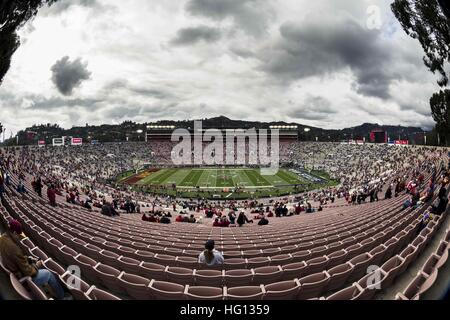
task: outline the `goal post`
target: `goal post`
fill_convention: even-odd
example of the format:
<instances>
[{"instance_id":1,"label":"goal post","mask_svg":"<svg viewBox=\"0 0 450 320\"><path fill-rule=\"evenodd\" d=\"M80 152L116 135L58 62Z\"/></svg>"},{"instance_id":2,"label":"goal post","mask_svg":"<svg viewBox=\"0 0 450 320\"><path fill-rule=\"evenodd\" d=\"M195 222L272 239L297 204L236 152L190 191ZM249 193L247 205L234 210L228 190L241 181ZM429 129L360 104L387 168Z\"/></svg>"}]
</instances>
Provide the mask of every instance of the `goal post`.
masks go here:
<instances>
[{"instance_id":1,"label":"goal post","mask_svg":"<svg viewBox=\"0 0 450 320\"><path fill-rule=\"evenodd\" d=\"M133 159L132 161L132 165L134 170L137 175L141 169L144 168L144 167L146 163L145 161L138 159Z\"/></svg>"}]
</instances>

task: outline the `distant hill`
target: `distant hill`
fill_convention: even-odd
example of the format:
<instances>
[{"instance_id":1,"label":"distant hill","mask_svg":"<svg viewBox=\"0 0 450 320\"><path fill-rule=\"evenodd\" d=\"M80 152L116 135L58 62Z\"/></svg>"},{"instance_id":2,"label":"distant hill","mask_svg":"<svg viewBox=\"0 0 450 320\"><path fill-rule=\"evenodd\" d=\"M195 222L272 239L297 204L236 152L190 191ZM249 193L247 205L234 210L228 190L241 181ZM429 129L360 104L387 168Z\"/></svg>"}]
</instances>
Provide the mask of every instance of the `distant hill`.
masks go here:
<instances>
[{"instance_id":1,"label":"distant hill","mask_svg":"<svg viewBox=\"0 0 450 320\"><path fill-rule=\"evenodd\" d=\"M145 131L148 125L174 126L180 128L189 128L194 126L194 120L178 121L162 120L156 122L138 123L127 121L117 125L106 125L92 126L87 124L83 127L73 127L69 129L64 129L55 124L35 125L19 132L17 136L20 145L27 145L36 144L40 140L44 140L49 144L54 137L69 136L82 138L86 141L97 140L101 142L143 141L145 136L141 133L137 133L139 129ZM380 130L387 131L389 136L393 139L405 139L414 140L417 133L424 133L423 129L416 127L388 126L366 123L359 126L340 130L328 130L304 125L296 123L276 122L261 122L253 121L233 120L223 116L205 119L196 119L202 121L203 128L216 128L245 129L254 128L261 129L268 128L275 125L282 126L294 125L298 126L299 136L300 140L307 141L339 141L351 139L369 139L370 132L373 130ZM5 141L5 145L15 145L17 141L17 137ZM309 128L309 132L305 132L305 128Z\"/></svg>"}]
</instances>

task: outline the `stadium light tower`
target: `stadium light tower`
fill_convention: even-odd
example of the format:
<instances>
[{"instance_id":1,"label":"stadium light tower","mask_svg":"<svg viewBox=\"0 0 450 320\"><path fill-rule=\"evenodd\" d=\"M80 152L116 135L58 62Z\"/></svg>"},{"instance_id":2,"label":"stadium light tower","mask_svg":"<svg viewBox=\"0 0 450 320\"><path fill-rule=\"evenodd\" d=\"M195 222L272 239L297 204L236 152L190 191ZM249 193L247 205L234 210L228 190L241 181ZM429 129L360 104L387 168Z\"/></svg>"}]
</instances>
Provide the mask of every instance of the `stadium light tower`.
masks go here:
<instances>
[{"instance_id":1,"label":"stadium light tower","mask_svg":"<svg viewBox=\"0 0 450 320\"><path fill-rule=\"evenodd\" d=\"M310 128L306 127L307 128L303 128L305 129L303 130L305 134L305 140L307 140L307 134L312 130Z\"/></svg>"},{"instance_id":2,"label":"stadium light tower","mask_svg":"<svg viewBox=\"0 0 450 320\"><path fill-rule=\"evenodd\" d=\"M142 133L143 133L143 130L141 129L137 130L136 132L138 135L139 142L140 142L140 138Z\"/></svg>"}]
</instances>

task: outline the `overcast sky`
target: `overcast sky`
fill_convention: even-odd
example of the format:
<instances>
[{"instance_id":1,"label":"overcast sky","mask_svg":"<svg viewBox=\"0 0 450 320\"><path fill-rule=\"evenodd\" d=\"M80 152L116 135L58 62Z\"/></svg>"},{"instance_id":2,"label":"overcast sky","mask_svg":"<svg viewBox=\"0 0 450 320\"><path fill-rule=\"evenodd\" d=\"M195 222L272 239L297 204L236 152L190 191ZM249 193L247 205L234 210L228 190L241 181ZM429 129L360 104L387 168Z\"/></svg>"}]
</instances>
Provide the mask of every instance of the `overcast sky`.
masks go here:
<instances>
[{"instance_id":1,"label":"overcast sky","mask_svg":"<svg viewBox=\"0 0 450 320\"><path fill-rule=\"evenodd\" d=\"M341 128L359 125L365 122L430 128L433 124L428 101L433 92L438 90L435 78L422 63L423 52L418 42L408 38L389 9L391 1L375 0L150 0L61 0L57 5L44 9L20 31L22 45L14 55L11 68L0 88L0 121L12 132L37 123L57 123L66 128L74 125L120 123L125 120L147 122L163 119L192 119L223 115L236 119L269 121L276 120L290 121L327 128Z\"/></svg>"}]
</instances>

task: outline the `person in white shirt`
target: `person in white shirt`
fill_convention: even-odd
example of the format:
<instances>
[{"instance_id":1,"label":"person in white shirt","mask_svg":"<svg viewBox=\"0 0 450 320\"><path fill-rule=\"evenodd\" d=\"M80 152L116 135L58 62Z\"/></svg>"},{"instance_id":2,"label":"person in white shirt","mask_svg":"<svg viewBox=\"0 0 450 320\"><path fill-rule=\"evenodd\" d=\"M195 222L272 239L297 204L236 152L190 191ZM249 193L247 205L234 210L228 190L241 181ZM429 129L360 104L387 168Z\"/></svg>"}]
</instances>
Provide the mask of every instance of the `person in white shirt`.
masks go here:
<instances>
[{"instance_id":1,"label":"person in white shirt","mask_svg":"<svg viewBox=\"0 0 450 320\"><path fill-rule=\"evenodd\" d=\"M199 256L199 260L197 261L201 264L205 264L210 267L211 267L224 264L224 258L222 254L218 251L214 249L215 245L215 244L214 240L208 240L205 245L205 249Z\"/></svg>"}]
</instances>

